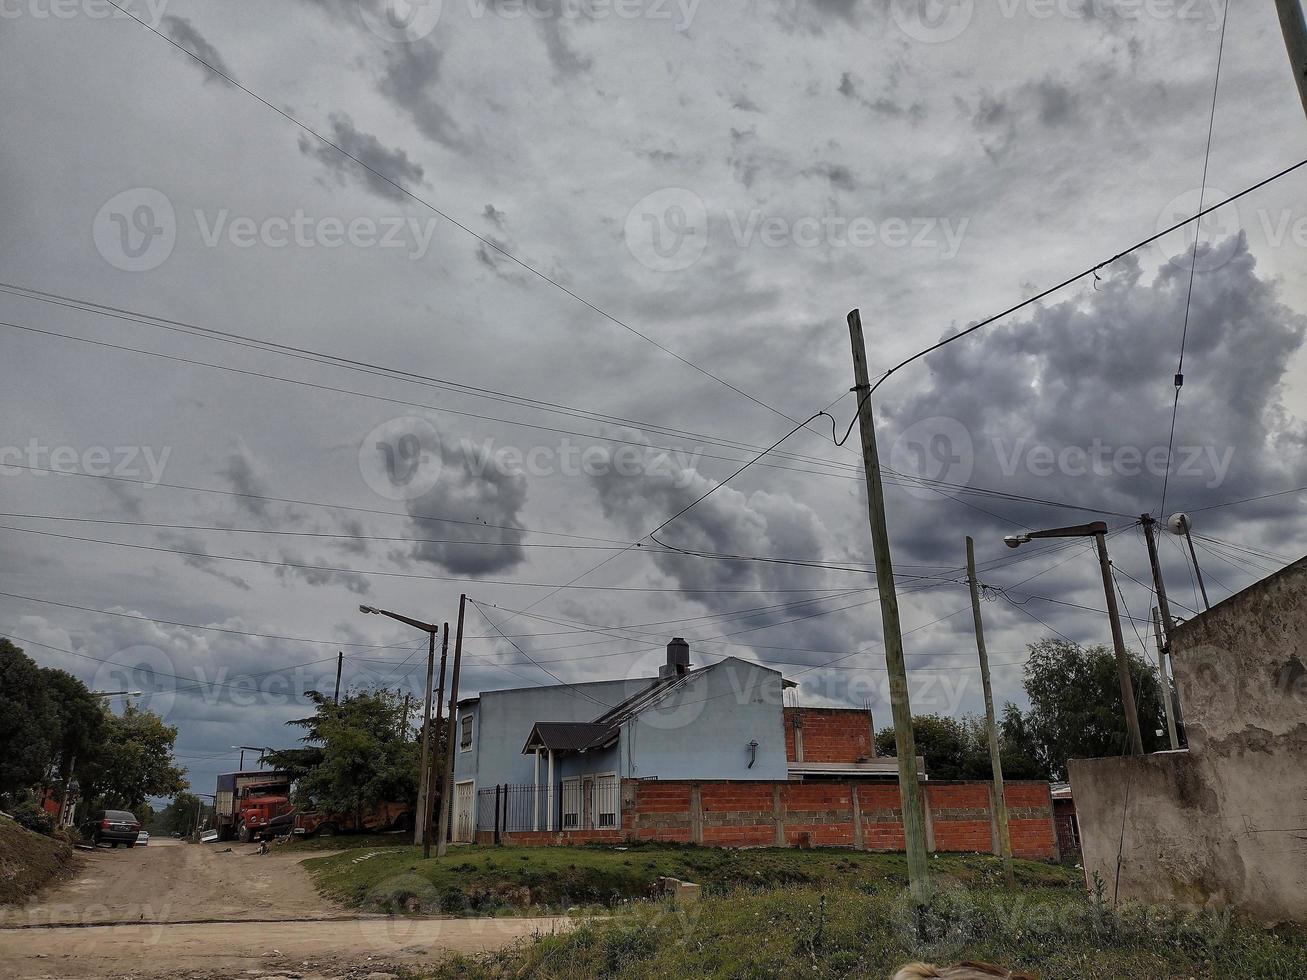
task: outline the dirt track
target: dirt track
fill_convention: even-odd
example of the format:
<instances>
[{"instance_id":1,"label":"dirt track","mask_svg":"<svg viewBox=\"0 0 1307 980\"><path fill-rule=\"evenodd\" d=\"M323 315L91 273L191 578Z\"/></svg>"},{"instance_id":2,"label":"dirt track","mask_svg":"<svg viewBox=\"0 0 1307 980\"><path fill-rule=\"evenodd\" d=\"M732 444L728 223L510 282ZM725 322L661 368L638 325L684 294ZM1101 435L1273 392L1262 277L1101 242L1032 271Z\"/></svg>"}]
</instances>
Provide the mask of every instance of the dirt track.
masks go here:
<instances>
[{"instance_id":1,"label":"dirt track","mask_svg":"<svg viewBox=\"0 0 1307 980\"><path fill-rule=\"evenodd\" d=\"M297 856L276 851L260 856L251 845L193 845L159 840L148 847L88 852L80 873L26 907L0 913L0 978L82 978L116 976L172 978L227 977L249 970L294 972L305 978L363 977L395 965L415 966L450 953L496 949L520 937L567 927L562 919L394 919L356 916L319 898Z\"/></svg>"}]
</instances>

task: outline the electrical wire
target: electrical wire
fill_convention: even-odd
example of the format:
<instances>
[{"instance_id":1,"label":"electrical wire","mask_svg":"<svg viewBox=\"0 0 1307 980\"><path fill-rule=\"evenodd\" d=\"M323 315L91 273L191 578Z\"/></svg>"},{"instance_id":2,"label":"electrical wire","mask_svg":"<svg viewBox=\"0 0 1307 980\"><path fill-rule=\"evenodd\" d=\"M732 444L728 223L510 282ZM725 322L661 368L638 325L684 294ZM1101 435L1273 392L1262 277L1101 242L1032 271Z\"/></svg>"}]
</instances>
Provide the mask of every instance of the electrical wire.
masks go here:
<instances>
[{"instance_id":1,"label":"electrical wire","mask_svg":"<svg viewBox=\"0 0 1307 980\"><path fill-rule=\"evenodd\" d=\"M1195 227L1193 251L1186 295L1182 332L1177 366L1174 378L1175 386L1172 415L1159 514L1164 514L1168 488L1180 396L1184 381L1183 367L1198 254L1201 236L1201 221ZM1230 2L1225 0L1219 38L1218 49L1200 188L1199 209L1201 213L1205 201L1220 77Z\"/></svg>"}]
</instances>

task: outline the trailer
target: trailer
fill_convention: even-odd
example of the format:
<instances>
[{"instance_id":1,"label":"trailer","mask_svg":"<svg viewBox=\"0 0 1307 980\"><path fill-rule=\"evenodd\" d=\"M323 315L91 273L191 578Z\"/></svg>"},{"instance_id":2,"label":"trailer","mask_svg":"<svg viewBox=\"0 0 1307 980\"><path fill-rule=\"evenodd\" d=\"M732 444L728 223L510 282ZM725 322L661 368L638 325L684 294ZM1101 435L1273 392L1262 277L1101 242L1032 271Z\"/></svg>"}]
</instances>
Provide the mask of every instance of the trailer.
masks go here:
<instances>
[{"instance_id":1,"label":"trailer","mask_svg":"<svg viewBox=\"0 0 1307 980\"><path fill-rule=\"evenodd\" d=\"M408 803L396 802L384 802L361 810L356 813L347 813L327 811L310 811L298 813L293 820L293 833L297 835L310 836L314 835L329 836L339 833L406 831L412 829L412 815Z\"/></svg>"},{"instance_id":2,"label":"trailer","mask_svg":"<svg viewBox=\"0 0 1307 980\"><path fill-rule=\"evenodd\" d=\"M227 773L218 775L215 796L214 828L220 840L238 839L244 842L258 839L289 828L293 818L294 808L290 802L292 776L288 772L263 770Z\"/></svg>"}]
</instances>

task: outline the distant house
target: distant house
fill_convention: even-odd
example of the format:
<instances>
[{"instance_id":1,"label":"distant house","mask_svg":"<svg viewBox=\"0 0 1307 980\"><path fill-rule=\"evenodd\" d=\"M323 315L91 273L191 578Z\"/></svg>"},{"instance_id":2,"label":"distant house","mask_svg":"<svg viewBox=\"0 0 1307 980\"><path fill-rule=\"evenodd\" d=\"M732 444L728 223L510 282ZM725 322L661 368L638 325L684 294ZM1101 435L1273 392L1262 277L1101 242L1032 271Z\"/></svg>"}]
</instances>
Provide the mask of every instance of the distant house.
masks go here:
<instances>
[{"instance_id":1,"label":"distant house","mask_svg":"<svg viewBox=\"0 0 1307 980\"><path fill-rule=\"evenodd\" d=\"M783 691L796 685L771 668L732 657L705 667L692 668L688 643L677 637L668 644L666 662L655 677L485 692L458 705L453 831L455 840L469 841L499 818L524 831L620 828L622 780L795 780L829 778L895 778L896 759L875 759L870 712L858 709L785 708Z\"/></svg>"}]
</instances>

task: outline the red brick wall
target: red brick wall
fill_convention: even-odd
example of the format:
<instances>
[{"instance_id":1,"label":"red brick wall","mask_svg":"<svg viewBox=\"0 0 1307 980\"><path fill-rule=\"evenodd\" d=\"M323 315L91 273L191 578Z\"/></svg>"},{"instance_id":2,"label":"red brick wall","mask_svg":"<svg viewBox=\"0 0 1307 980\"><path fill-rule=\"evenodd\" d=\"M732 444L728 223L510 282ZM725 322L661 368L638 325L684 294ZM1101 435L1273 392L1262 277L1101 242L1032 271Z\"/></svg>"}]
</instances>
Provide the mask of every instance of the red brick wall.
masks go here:
<instances>
[{"instance_id":1,"label":"red brick wall","mask_svg":"<svg viewBox=\"0 0 1307 980\"><path fill-rule=\"evenodd\" d=\"M856 789L862 848L878 851L903 851L904 841L900 795L896 783L729 781L653 781L624 780L622 784L622 830L519 833L505 835L505 844L541 845L634 840L664 841L726 847L775 846L779 832L786 846L858 846L858 827L854 819L854 794ZM925 782L923 794L934 851L993 853L996 832L991 812L991 784L987 782ZM1058 857L1048 783L1016 782L1006 784L1013 852L1017 857L1048 860ZM478 842L490 844L494 835L481 833Z\"/></svg>"},{"instance_id":2,"label":"red brick wall","mask_svg":"<svg viewBox=\"0 0 1307 980\"><path fill-rule=\"evenodd\" d=\"M871 733L872 725L870 713L860 709L807 708L784 708L784 717L787 759L791 762L798 761L795 728L796 721L802 726L803 762L853 762L873 758L875 754Z\"/></svg>"}]
</instances>

